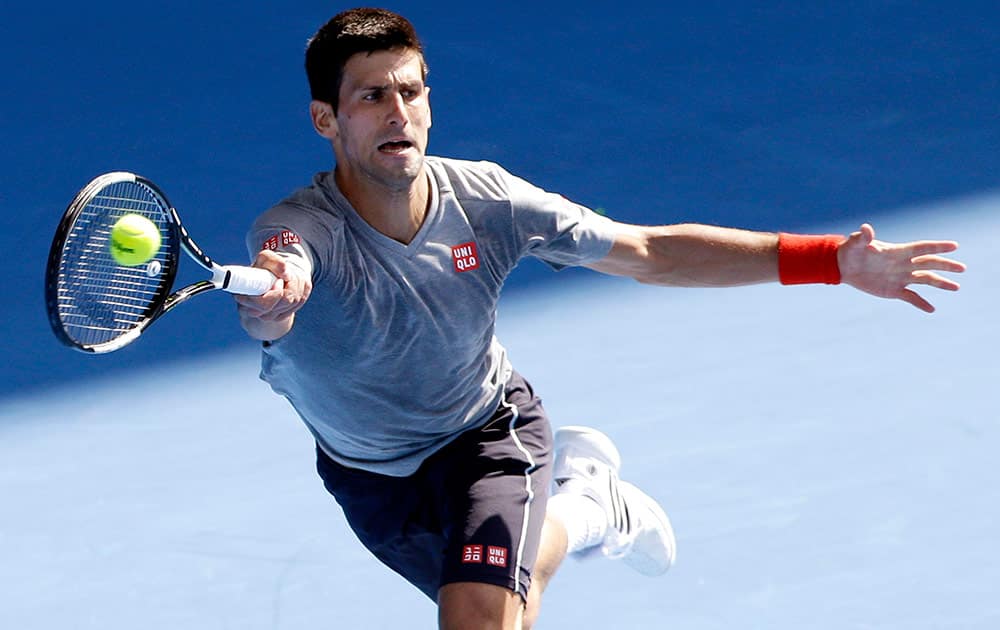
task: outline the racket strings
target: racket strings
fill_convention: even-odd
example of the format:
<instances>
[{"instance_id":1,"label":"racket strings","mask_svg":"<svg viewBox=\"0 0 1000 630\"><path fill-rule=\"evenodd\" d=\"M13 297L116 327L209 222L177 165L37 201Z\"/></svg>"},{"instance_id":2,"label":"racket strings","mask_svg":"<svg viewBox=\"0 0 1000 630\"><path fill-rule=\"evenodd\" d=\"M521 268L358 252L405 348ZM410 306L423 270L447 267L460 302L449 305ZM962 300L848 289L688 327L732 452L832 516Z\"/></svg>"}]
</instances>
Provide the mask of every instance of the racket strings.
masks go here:
<instances>
[{"instance_id":1,"label":"racket strings","mask_svg":"<svg viewBox=\"0 0 1000 630\"><path fill-rule=\"evenodd\" d=\"M172 235L166 208L148 188L136 182L115 182L101 189L84 204L66 239L59 268L57 290L58 307L64 330L79 343L86 345L98 345L112 340L134 329L147 319L169 290L167 268L174 264L168 242ZM121 266L113 259L110 252L110 229L120 217L129 213L139 214L151 220L159 229L163 245L150 262L136 267Z\"/></svg>"}]
</instances>

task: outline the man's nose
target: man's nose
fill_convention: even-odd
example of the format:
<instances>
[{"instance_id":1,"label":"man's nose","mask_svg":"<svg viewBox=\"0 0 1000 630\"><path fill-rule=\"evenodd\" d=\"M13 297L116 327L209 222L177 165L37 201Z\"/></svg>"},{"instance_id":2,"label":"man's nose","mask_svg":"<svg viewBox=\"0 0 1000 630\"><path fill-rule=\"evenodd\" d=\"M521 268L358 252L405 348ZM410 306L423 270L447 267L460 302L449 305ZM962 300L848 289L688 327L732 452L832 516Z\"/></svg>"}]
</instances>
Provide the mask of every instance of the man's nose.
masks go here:
<instances>
[{"instance_id":1,"label":"man's nose","mask_svg":"<svg viewBox=\"0 0 1000 630\"><path fill-rule=\"evenodd\" d=\"M401 94L396 93L388 99L389 107L387 114L388 122L392 125L405 126L409 120L408 113L405 100Z\"/></svg>"}]
</instances>

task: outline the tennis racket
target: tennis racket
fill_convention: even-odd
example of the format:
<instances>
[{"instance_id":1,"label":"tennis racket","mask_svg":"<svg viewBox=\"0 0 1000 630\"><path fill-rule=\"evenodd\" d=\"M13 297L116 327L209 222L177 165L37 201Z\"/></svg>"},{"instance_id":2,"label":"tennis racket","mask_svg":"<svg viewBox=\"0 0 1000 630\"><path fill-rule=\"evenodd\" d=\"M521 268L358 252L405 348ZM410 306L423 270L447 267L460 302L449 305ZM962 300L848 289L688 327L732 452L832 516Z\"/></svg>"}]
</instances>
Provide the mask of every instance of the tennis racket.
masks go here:
<instances>
[{"instance_id":1,"label":"tennis racket","mask_svg":"<svg viewBox=\"0 0 1000 630\"><path fill-rule=\"evenodd\" d=\"M66 209L53 239L47 264L45 290L49 320L56 337L71 348L90 353L105 353L117 350L136 340L150 324L193 296L218 289L240 294L259 295L271 288L276 278L266 270L243 266L221 266L207 256L192 239L183 226L177 212L160 189L147 179L128 172L113 172L97 176L80 191ZM143 215L158 227L162 246L152 259L143 265L132 267L118 264L110 254L110 229L120 217L131 213ZM182 250L212 275L210 279L199 281L171 292Z\"/></svg>"}]
</instances>

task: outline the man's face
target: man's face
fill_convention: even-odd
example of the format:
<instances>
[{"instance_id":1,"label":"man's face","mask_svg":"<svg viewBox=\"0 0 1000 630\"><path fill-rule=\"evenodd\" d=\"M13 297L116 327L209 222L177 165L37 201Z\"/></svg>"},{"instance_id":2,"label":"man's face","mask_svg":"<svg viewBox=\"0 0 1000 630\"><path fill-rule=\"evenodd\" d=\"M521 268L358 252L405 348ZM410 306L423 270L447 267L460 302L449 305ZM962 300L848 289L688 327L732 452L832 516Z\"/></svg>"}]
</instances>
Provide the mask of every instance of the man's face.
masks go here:
<instances>
[{"instance_id":1,"label":"man's face","mask_svg":"<svg viewBox=\"0 0 1000 630\"><path fill-rule=\"evenodd\" d=\"M400 49L356 54L345 63L336 118L336 134L333 140L339 174L349 179L363 178L373 183L397 190L406 190L421 172L431 124L429 101L429 88L424 85L422 74L422 61L418 52Z\"/></svg>"}]
</instances>

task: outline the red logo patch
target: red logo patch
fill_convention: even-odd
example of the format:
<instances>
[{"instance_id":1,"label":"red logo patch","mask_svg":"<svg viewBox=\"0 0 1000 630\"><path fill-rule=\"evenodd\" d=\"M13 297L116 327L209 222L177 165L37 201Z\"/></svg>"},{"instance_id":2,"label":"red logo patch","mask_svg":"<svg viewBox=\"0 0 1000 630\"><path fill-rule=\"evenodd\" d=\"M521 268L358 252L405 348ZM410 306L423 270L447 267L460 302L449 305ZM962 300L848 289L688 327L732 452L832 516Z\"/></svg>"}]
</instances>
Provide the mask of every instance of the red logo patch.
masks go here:
<instances>
[{"instance_id":1,"label":"red logo patch","mask_svg":"<svg viewBox=\"0 0 1000 630\"><path fill-rule=\"evenodd\" d=\"M463 549L463 554L462 563L482 563L483 559L483 549L482 545L465 545Z\"/></svg>"},{"instance_id":2,"label":"red logo patch","mask_svg":"<svg viewBox=\"0 0 1000 630\"><path fill-rule=\"evenodd\" d=\"M452 247L452 252L455 272L463 272L476 269L480 266L478 254L475 242L470 242L458 245Z\"/></svg>"},{"instance_id":3,"label":"red logo patch","mask_svg":"<svg viewBox=\"0 0 1000 630\"><path fill-rule=\"evenodd\" d=\"M489 546L486 561L487 564L500 567L507 567L507 548L503 547Z\"/></svg>"},{"instance_id":4,"label":"red logo patch","mask_svg":"<svg viewBox=\"0 0 1000 630\"><path fill-rule=\"evenodd\" d=\"M274 235L265 241L262 246L262 249L274 250L293 244L298 244L301 242L299 238L295 233L288 230L284 230L278 234Z\"/></svg>"}]
</instances>

